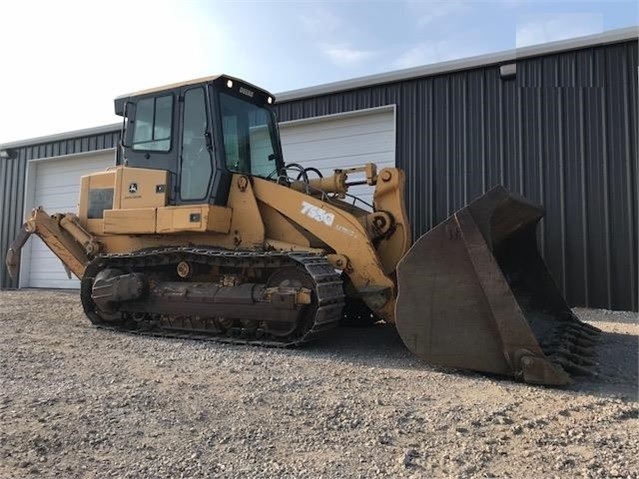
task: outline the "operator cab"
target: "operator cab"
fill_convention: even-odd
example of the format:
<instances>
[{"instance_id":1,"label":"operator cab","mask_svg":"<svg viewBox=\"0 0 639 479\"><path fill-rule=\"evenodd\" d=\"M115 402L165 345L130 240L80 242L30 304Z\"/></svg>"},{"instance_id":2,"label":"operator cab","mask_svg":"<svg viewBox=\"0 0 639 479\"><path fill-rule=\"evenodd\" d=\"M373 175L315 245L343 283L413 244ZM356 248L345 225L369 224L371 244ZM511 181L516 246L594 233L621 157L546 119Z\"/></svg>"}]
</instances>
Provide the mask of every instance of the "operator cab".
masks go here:
<instances>
[{"instance_id":1,"label":"operator cab","mask_svg":"<svg viewBox=\"0 0 639 479\"><path fill-rule=\"evenodd\" d=\"M274 97L267 92L250 84L222 74L121 96L115 99L115 113L124 118L118 162L125 166L165 170L169 172L171 185L169 193L169 202L174 205L205 202L220 205L227 203L232 174L237 173L273 179L283 167L281 148L275 115L271 107Z\"/></svg>"}]
</instances>

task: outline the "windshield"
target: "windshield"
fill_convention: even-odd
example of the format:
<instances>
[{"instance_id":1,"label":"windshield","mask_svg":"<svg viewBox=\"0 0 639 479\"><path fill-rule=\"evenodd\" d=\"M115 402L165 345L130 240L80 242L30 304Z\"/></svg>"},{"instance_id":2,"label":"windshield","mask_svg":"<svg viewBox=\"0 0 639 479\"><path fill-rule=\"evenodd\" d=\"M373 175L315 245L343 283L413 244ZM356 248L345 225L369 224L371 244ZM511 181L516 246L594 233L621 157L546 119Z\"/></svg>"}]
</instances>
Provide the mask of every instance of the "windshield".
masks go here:
<instances>
[{"instance_id":1,"label":"windshield","mask_svg":"<svg viewBox=\"0 0 639 479\"><path fill-rule=\"evenodd\" d=\"M275 175L278 163L276 160L277 152L274 116L269 110L229 94L219 92L224 146L226 153L226 167L231 171L257 176L266 177Z\"/></svg>"}]
</instances>

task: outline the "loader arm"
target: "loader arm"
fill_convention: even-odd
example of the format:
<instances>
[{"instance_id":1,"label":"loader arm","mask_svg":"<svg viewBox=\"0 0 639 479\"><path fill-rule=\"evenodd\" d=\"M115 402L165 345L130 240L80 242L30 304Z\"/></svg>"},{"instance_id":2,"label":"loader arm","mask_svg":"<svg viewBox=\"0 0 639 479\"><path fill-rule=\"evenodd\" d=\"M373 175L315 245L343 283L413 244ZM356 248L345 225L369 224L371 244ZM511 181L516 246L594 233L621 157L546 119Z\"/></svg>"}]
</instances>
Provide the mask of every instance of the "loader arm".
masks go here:
<instances>
[{"instance_id":1,"label":"loader arm","mask_svg":"<svg viewBox=\"0 0 639 479\"><path fill-rule=\"evenodd\" d=\"M372 243L386 275L394 275L398 263L411 246L411 236L409 222L406 214L404 198L405 174L400 168L384 168L377 175L377 166L369 162L363 166L336 170L332 176L318 179L311 179L307 183L298 181L291 184L291 189L318 197L318 191L322 197L327 193L333 193L337 197L331 197L330 203L345 213L352 213L363 226L370 243ZM345 201L340 200L341 196L348 191L349 186L354 184L367 184L375 187L373 200L374 208L374 213L363 210ZM365 173L365 179L351 183L347 181L352 173Z\"/></svg>"},{"instance_id":2,"label":"loader arm","mask_svg":"<svg viewBox=\"0 0 639 479\"><path fill-rule=\"evenodd\" d=\"M12 278L16 277L20 262L21 249L32 234L36 234L75 276L81 279L91 256L99 251L99 245L91 235L79 224L77 216L71 213L49 215L40 207L33 210L30 216L23 225L19 233L11 245L7 253L5 262L9 273Z\"/></svg>"},{"instance_id":3,"label":"loader arm","mask_svg":"<svg viewBox=\"0 0 639 479\"><path fill-rule=\"evenodd\" d=\"M394 322L394 312L396 292L396 285L393 277L394 267L393 263L403 256L404 251L397 251L392 255L388 255L385 265L370 237L369 233L356 216L339 207L339 202L330 202L281 185L274 182L258 178L253 178L253 188L257 199L308 231L329 246L346 264L335 264L335 266L346 271L353 284L365 302L376 314L390 322ZM407 240L404 236L408 231L403 218L396 224L397 242L402 248L408 245ZM385 195L387 204L391 202L390 195Z\"/></svg>"}]
</instances>

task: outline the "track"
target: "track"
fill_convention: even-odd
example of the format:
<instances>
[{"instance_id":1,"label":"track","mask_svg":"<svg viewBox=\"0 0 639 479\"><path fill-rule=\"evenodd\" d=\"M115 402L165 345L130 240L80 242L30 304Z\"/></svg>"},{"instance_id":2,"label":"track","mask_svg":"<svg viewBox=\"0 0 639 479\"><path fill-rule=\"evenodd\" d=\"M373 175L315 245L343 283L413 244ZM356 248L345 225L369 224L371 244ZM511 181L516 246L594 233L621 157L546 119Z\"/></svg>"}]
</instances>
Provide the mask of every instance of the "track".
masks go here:
<instances>
[{"instance_id":1,"label":"track","mask_svg":"<svg viewBox=\"0 0 639 479\"><path fill-rule=\"evenodd\" d=\"M336 327L341 319L344 302L343 284L335 270L323 256L292 252L239 252L203 247L173 247L146 250L130 253L100 255L89 264L81 284L81 297L85 315L98 327L147 335L206 340L273 347L291 347L314 340ZM140 314L140 307L146 305L152 307L153 299L147 294L146 301L123 301L118 303L116 311L102 312L93 299L93 285L98 273L108 268L148 276L149 284L154 285L161 280L180 281L175 271L182 261L200 270L221 270L241 275L249 271L264 278L276 276L282 272L292 272L302 278L304 285L311 290L312 303L301 308L291 331L286 330L280 331L268 325L274 324L256 318L242 321L216 316L215 305L211 305L209 314L203 315L162 314L156 312ZM189 284L183 280L181 284Z\"/></svg>"}]
</instances>

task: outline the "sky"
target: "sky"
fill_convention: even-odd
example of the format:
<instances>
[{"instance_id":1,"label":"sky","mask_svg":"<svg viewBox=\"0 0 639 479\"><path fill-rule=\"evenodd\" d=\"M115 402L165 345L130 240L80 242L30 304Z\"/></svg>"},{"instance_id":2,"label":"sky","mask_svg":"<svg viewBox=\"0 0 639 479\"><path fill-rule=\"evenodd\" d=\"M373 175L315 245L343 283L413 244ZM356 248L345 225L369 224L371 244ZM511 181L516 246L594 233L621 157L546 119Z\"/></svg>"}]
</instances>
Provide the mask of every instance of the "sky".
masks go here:
<instances>
[{"instance_id":1,"label":"sky","mask_svg":"<svg viewBox=\"0 0 639 479\"><path fill-rule=\"evenodd\" d=\"M121 94L203 76L223 73L235 76L276 93L342 80L494 52L639 25L639 1L578 1L470 0L374 1L235 1L187 0L31 1L0 1L0 144L45 135L115 123L122 120L113 113L113 99Z\"/></svg>"}]
</instances>

